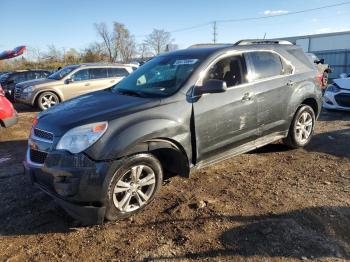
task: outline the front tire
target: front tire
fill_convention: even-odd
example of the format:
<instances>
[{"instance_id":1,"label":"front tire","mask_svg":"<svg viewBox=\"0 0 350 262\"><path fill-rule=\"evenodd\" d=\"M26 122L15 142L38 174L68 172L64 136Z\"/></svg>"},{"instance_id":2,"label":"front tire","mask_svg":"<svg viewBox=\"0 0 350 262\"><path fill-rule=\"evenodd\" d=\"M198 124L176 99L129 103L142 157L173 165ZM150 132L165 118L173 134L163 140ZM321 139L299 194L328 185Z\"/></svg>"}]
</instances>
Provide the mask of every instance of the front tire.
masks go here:
<instances>
[{"instance_id":1,"label":"front tire","mask_svg":"<svg viewBox=\"0 0 350 262\"><path fill-rule=\"evenodd\" d=\"M55 93L48 91L46 92L42 92L44 93L40 94L37 100L37 104L40 110L44 111L45 110L59 103L60 101L58 97Z\"/></svg>"},{"instance_id":2,"label":"front tire","mask_svg":"<svg viewBox=\"0 0 350 262\"><path fill-rule=\"evenodd\" d=\"M284 144L291 148L298 148L306 146L310 141L314 132L314 128L316 119L314 110L310 106L306 105L302 105L297 111L293 119L289 130L288 135L285 139L283 139Z\"/></svg>"},{"instance_id":3,"label":"front tire","mask_svg":"<svg viewBox=\"0 0 350 262\"><path fill-rule=\"evenodd\" d=\"M130 157L123 161L123 163L117 169L110 180L107 192L107 198L105 219L112 221L128 217L139 212L152 202L161 186L163 179L163 173L161 165L157 158L150 154L146 153L142 153Z\"/></svg>"}]
</instances>

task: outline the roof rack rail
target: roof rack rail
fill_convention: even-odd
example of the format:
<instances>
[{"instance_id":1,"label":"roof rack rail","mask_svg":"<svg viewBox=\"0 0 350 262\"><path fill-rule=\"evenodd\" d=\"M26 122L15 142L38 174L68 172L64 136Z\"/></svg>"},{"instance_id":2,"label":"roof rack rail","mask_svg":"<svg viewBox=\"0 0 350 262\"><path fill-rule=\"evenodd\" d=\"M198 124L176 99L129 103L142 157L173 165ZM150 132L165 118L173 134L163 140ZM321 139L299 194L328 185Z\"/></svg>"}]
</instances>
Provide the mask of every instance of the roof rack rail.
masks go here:
<instances>
[{"instance_id":1,"label":"roof rack rail","mask_svg":"<svg viewBox=\"0 0 350 262\"><path fill-rule=\"evenodd\" d=\"M289 41L284 40L280 40L258 39L248 39L246 40L241 40L235 43L236 46L241 45L239 46L248 45L252 45L267 44L288 45L294 45Z\"/></svg>"},{"instance_id":2,"label":"roof rack rail","mask_svg":"<svg viewBox=\"0 0 350 262\"><path fill-rule=\"evenodd\" d=\"M226 43L201 43L199 44L195 44L188 47L188 49L197 48L203 48L218 47L227 46L231 46L234 44Z\"/></svg>"}]
</instances>

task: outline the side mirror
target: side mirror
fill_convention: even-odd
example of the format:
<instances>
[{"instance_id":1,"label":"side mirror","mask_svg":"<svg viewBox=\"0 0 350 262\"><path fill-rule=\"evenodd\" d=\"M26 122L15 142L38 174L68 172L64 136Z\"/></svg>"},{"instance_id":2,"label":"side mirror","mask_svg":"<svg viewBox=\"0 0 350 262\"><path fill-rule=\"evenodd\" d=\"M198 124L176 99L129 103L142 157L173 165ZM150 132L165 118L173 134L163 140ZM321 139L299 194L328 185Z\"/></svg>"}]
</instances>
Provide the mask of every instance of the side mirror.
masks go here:
<instances>
[{"instance_id":1,"label":"side mirror","mask_svg":"<svg viewBox=\"0 0 350 262\"><path fill-rule=\"evenodd\" d=\"M342 73L338 76L341 78L347 78L347 74L346 73Z\"/></svg>"},{"instance_id":2,"label":"side mirror","mask_svg":"<svg viewBox=\"0 0 350 262\"><path fill-rule=\"evenodd\" d=\"M67 78L64 82L65 84L69 84L73 82L74 81L70 78Z\"/></svg>"},{"instance_id":3,"label":"side mirror","mask_svg":"<svg viewBox=\"0 0 350 262\"><path fill-rule=\"evenodd\" d=\"M196 90L195 94L198 95L200 95L210 93L221 93L226 91L227 89L227 85L225 81L213 79L209 79L202 87L198 87L194 90Z\"/></svg>"}]
</instances>

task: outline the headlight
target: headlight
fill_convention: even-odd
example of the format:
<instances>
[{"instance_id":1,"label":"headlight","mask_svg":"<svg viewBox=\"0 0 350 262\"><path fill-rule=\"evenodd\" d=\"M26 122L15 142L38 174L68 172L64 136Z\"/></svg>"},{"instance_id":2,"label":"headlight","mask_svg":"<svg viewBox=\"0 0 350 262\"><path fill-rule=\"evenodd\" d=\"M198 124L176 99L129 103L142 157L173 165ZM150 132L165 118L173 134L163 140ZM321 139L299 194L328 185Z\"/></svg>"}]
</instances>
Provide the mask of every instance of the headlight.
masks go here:
<instances>
[{"instance_id":1,"label":"headlight","mask_svg":"<svg viewBox=\"0 0 350 262\"><path fill-rule=\"evenodd\" d=\"M331 85L327 87L326 92L337 93L340 91L340 88L334 85Z\"/></svg>"},{"instance_id":2,"label":"headlight","mask_svg":"<svg viewBox=\"0 0 350 262\"><path fill-rule=\"evenodd\" d=\"M61 149L66 150L72 153L79 153L83 151L95 143L106 131L108 126L108 122L100 122L98 123L88 124L74 128L65 133L58 143L56 149Z\"/></svg>"},{"instance_id":3,"label":"headlight","mask_svg":"<svg viewBox=\"0 0 350 262\"><path fill-rule=\"evenodd\" d=\"M25 88L24 88L22 92L25 93L29 93L33 92L33 86L29 86Z\"/></svg>"}]
</instances>

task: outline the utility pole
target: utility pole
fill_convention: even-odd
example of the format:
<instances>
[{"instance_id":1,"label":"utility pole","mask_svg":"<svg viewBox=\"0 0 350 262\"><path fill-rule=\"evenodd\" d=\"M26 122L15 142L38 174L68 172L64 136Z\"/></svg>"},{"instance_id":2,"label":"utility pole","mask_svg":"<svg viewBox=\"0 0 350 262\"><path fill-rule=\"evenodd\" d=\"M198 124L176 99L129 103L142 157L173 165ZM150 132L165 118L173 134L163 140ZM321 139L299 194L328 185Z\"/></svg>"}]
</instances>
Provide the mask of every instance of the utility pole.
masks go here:
<instances>
[{"instance_id":1,"label":"utility pole","mask_svg":"<svg viewBox=\"0 0 350 262\"><path fill-rule=\"evenodd\" d=\"M213 23L213 43L215 44L217 41L217 23L215 20Z\"/></svg>"}]
</instances>

